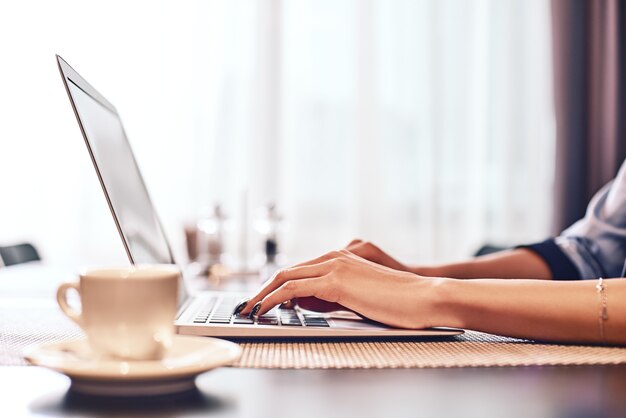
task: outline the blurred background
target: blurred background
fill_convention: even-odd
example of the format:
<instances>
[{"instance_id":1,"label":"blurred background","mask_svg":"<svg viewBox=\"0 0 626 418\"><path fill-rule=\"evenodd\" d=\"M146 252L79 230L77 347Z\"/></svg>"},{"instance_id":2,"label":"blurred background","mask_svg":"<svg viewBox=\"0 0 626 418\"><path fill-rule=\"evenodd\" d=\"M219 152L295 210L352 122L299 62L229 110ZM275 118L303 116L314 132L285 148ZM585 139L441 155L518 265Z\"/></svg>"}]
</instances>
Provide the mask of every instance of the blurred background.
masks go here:
<instances>
[{"instance_id":1,"label":"blurred background","mask_svg":"<svg viewBox=\"0 0 626 418\"><path fill-rule=\"evenodd\" d=\"M58 1L9 2L0 4L0 31L2 58L0 69L0 172L2 187L0 211L0 246L23 241L34 243L48 263L73 266L127 262L59 75L54 54L58 53L117 107L154 202L179 260L186 260L184 225L195 225L218 203L227 218L224 228L224 252L235 260L264 253L258 222L265 206L275 205L280 216L279 249L290 263L345 245L355 236L372 241L406 262L437 262L467 257L484 244L512 245L540 240L555 232L555 190L559 185L559 111L559 84L555 85L554 3L546 0L268 1ZM572 12L584 17L591 5L584 5Z\"/></svg>"}]
</instances>

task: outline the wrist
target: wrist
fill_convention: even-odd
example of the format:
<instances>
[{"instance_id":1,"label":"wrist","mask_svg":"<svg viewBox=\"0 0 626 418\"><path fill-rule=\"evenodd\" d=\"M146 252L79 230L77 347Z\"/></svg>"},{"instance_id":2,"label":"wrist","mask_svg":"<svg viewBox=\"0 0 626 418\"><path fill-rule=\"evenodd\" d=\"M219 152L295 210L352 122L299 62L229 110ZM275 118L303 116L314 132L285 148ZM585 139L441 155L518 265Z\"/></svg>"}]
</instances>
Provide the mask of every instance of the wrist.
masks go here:
<instances>
[{"instance_id":1,"label":"wrist","mask_svg":"<svg viewBox=\"0 0 626 418\"><path fill-rule=\"evenodd\" d=\"M448 276L444 272L442 268L438 267L430 266L413 266L408 268L409 271L420 276L429 277L443 277Z\"/></svg>"},{"instance_id":2,"label":"wrist","mask_svg":"<svg viewBox=\"0 0 626 418\"><path fill-rule=\"evenodd\" d=\"M466 328L465 315L463 315L461 296L464 292L462 288L467 282L458 279L444 278L439 277L429 280L431 286L430 297L431 326L441 326L459 328Z\"/></svg>"}]
</instances>

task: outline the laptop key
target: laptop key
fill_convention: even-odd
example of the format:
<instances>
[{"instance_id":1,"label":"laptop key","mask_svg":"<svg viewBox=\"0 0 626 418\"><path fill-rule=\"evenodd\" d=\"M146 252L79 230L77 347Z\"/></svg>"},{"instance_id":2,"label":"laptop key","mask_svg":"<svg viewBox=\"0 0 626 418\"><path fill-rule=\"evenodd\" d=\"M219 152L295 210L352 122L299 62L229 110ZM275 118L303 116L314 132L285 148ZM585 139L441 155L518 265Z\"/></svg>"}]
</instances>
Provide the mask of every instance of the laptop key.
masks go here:
<instances>
[{"instance_id":1,"label":"laptop key","mask_svg":"<svg viewBox=\"0 0 626 418\"><path fill-rule=\"evenodd\" d=\"M291 321L286 321L288 322L282 321L282 325L285 326L302 326L302 323L298 321L299 322Z\"/></svg>"},{"instance_id":2,"label":"laptop key","mask_svg":"<svg viewBox=\"0 0 626 418\"><path fill-rule=\"evenodd\" d=\"M329 327L329 324L326 322L315 322L313 323L309 322L305 322L305 325L308 327Z\"/></svg>"},{"instance_id":3,"label":"laptop key","mask_svg":"<svg viewBox=\"0 0 626 418\"><path fill-rule=\"evenodd\" d=\"M299 324L301 324L301 322L299 318L297 317L291 317L287 318L285 317L281 317L281 322L284 323L291 322Z\"/></svg>"},{"instance_id":4,"label":"laptop key","mask_svg":"<svg viewBox=\"0 0 626 418\"><path fill-rule=\"evenodd\" d=\"M229 324L230 322L230 318L226 319L216 319L214 318L210 320L209 323L214 324Z\"/></svg>"},{"instance_id":5,"label":"laptop key","mask_svg":"<svg viewBox=\"0 0 626 418\"><path fill-rule=\"evenodd\" d=\"M235 318L233 321L234 324L254 324L254 320L249 318Z\"/></svg>"},{"instance_id":6,"label":"laptop key","mask_svg":"<svg viewBox=\"0 0 626 418\"><path fill-rule=\"evenodd\" d=\"M265 318L259 318L258 320L258 324L261 325L278 325L278 321L277 319Z\"/></svg>"}]
</instances>

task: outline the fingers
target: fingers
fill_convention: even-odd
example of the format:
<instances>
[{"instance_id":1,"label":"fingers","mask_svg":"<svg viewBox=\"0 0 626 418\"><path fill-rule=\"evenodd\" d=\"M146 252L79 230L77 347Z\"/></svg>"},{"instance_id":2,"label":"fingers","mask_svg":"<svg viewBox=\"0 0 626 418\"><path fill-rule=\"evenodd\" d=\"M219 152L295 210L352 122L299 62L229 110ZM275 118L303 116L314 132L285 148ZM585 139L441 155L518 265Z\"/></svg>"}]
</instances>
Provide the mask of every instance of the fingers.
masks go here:
<instances>
[{"instance_id":1,"label":"fingers","mask_svg":"<svg viewBox=\"0 0 626 418\"><path fill-rule=\"evenodd\" d=\"M350 249L350 247L354 246L363 242L361 239L353 239L346 247L346 249Z\"/></svg>"},{"instance_id":2,"label":"fingers","mask_svg":"<svg viewBox=\"0 0 626 418\"><path fill-rule=\"evenodd\" d=\"M332 259L316 264L292 267L281 271L275 275L272 279L265 284L259 293L258 293L250 299L245 307L241 312L242 315L249 314L255 304L277 289L285 283L291 281L298 281L309 278L314 278L322 276L330 272ZM283 302L291 298L287 298L279 302Z\"/></svg>"},{"instance_id":3,"label":"fingers","mask_svg":"<svg viewBox=\"0 0 626 418\"><path fill-rule=\"evenodd\" d=\"M317 264L321 263L328 260L340 257L344 254L345 250L339 250L337 251L331 251L323 255L311 260L299 263L291 267L291 268Z\"/></svg>"},{"instance_id":4,"label":"fingers","mask_svg":"<svg viewBox=\"0 0 626 418\"><path fill-rule=\"evenodd\" d=\"M407 267L387 254L374 244L373 243L359 240L354 240L355 244L347 248L347 251L358 257L362 258L383 266L397 270L406 271L410 271Z\"/></svg>"},{"instance_id":5,"label":"fingers","mask_svg":"<svg viewBox=\"0 0 626 418\"><path fill-rule=\"evenodd\" d=\"M331 285L331 281L325 279L325 277L318 277L314 278L309 278L298 280L293 280L286 282L263 298L261 302L261 306L256 315L262 315L277 305L287 300L295 298L314 297L325 300L333 293L331 289L326 289ZM328 302L336 302L332 300Z\"/></svg>"},{"instance_id":6,"label":"fingers","mask_svg":"<svg viewBox=\"0 0 626 418\"><path fill-rule=\"evenodd\" d=\"M369 242L365 242L360 240L354 240L352 245L346 249L353 254L366 259L377 262L379 257L380 250Z\"/></svg>"},{"instance_id":7,"label":"fingers","mask_svg":"<svg viewBox=\"0 0 626 418\"><path fill-rule=\"evenodd\" d=\"M280 308L285 309L294 309L297 303L297 301L293 300L283 302L280 306Z\"/></svg>"}]
</instances>

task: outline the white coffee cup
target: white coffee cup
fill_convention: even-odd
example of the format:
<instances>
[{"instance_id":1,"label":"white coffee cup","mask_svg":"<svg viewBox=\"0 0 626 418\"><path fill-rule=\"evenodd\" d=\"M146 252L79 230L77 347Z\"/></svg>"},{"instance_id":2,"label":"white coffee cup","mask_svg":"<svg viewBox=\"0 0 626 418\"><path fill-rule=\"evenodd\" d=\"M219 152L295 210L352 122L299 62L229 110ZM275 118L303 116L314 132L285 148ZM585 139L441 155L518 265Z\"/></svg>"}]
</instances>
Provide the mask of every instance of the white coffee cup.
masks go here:
<instances>
[{"instance_id":1,"label":"white coffee cup","mask_svg":"<svg viewBox=\"0 0 626 418\"><path fill-rule=\"evenodd\" d=\"M62 311L79 325L87 335L91 348L96 356L124 360L156 360L161 359L171 345L174 331L174 322L177 309L178 283L181 272L173 265L148 265L117 268L105 268L82 271L79 283L62 283L57 292L57 300ZM68 289L75 289L80 296L81 308L79 312L67 303L67 293Z\"/></svg>"}]
</instances>

